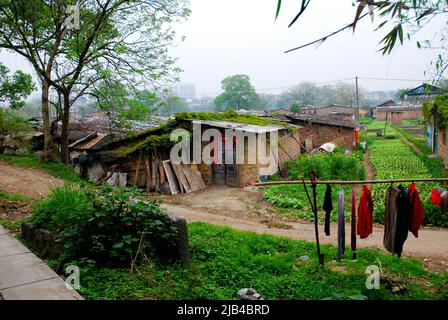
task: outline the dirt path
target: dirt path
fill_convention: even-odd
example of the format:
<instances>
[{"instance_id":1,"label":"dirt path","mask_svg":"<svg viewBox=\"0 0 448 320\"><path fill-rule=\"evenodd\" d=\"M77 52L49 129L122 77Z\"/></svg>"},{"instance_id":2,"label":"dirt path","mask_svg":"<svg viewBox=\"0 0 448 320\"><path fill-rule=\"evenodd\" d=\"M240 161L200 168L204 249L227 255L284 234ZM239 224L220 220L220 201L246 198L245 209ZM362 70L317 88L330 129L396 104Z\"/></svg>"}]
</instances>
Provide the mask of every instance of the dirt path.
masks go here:
<instances>
[{"instance_id":1,"label":"dirt path","mask_svg":"<svg viewBox=\"0 0 448 320\"><path fill-rule=\"evenodd\" d=\"M286 223L292 227L290 229L276 228L272 228L264 224L253 221L225 216L168 204L162 205L170 212L184 217L189 221L200 221L223 226L227 226L238 230L255 232L261 234L268 234L287 237L300 240L305 240L314 242L315 238L314 231L314 225L310 223ZM418 258L423 261L428 268L432 270L448 270L448 230L429 228L425 227L419 231L419 239L410 234L404 246L403 255ZM372 236L366 239L357 239L357 246L362 248L371 247L378 248L384 250L383 243L383 232L384 230L382 226L375 226L373 232ZM337 227L336 223L331 224L331 235L327 237L323 232L323 225L320 226L320 241L324 243L336 245ZM346 224L346 241L349 248L350 245L350 225Z\"/></svg>"},{"instance_id":2,"label":"dirt path","mask_svg":"<svg viewBox=\"0 0 448 320\"><path fill-rule=\"evenodd\" d=\"M52 185L59 186L63 185L63 180L57 179L45 172L37 169L16 167L10 165L4 162L0 161L0 188L10 193L18 193L33 199L44 198L49 192L49 186Z\"/></svg>"},{"instance_id":3,"label":"dirt path","mask_svg":"<svg viewBox=\"0 0 448 320\"><path fill-rule=\"evenodd\" d=\"M373 166L370 161L370 150L367 150L364 155L364 159L363 163L366 173L366 180L374 180L375 176L375 170Z\"/></svg>"},{"instance_id":4,"label":"dirt path","mask_svg":"<svg viewBox=\"0 0 448 320\"><path fill-rule=\"evenodd\" d=\"M189 221L200 221L230 227L235 229L288 237L295 239L314 241L314 226L310 223L282 221L282 227L278 228L270 226L262 221L272 216L268 206L262 201L262 191L247 191L235 188L212 187L197 193L186 195L178 195L174 197L161 197L171 202L163 205L167 210L178 215L183 216ZM37 169L14 167L0 161L0 188L9 192L18 193L34 198L45 197L49 191L49 185L62 185L63 181ZM423 228L420 232L418 240L410 234L404 248L403 255L416 257L422 260L431 270L448 270L448 230L432 228ZM364 240L358 240L358 247L375 247L383 249L382 241L383 231L382 226L375 226L373 236ZM335 245L337 232L335 222L331 227L331 236L327 237L321 231L321 242ZM350 229L350 225L346 226L347 233ZM347 235L347 242L349 242L349 235ZM290 228L285 230L284 226Z\"/></svg>"}]
</instances>

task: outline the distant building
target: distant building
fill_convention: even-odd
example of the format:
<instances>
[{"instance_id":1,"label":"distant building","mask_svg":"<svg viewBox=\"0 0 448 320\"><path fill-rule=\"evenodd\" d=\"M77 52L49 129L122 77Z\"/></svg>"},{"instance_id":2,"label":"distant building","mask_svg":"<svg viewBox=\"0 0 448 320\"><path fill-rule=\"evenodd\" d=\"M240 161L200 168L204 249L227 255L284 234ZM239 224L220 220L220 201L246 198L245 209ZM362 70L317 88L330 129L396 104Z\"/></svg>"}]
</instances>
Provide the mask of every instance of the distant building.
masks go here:
<instances>
[{"instance_id":1,"label":"distant building","mask_svg":"<svg viewBox=\"0 0 448 320\"><path fill-rule=\"evenodd\" d=\"M390 100L376 107L373 112L373 117L377 120L387 120L393 124L400 124L402 120L407 120L422 119L423 117L422 105L419 104L415 105L411 104L403 105L397 105L394 101Z\"/></svg>"},{"instance_id":2,"label":"distant building","mask_svg":"<svg viewBox=\"0 0 448 320\"><path fill-rule=\"evenodd\" d=\"M301 127L300 132L300 140L303 148L309 152L315 148L319 147L325 143L330 142L334 143L346 149L350 149L353 147L355 139L355 130L359 127L359 123L355 120L351 119L349 120L331 115L310 115L298 113L291 113L283 115L275 116L271 118L280 121L284 121Z\"/></svg>"},{"instance_id":3,"label":"distant building","mask_svg":"<svg viewBox=\"0 0 448 320\"><path fill-rule=\"evenodd\" d=\"M172 92L173 96L177 96L178 97L183 98L190 102L194 100L196 97L196 93L195 84L179 83L172 87Z\"/></svg>"},{"instance_id":4,"label":"distant building","mask_svg":"<svg viewBox=\"0 0 448 320\"><path fill-rule=\"evenodd\" d=\"M423 84L405 93L405 97L403 98L407 101L426 102L433 100L437 95L441 94L448 93L448 90L446 89L434 86L427 83L423 83Z\"/></svg>"},{"instance_id":5,"label":"distant building","mask_svg":"<svg viewBox=\"0 0 448 320\"><path fill-rule=\"evenodd\" d=\"M214 111L215 110L214 103L214 98L210 97L202 97L202 98L191 100L193 101L189 102L189 107L191 111L196 112Z\"/></svg>"}]
</instances>

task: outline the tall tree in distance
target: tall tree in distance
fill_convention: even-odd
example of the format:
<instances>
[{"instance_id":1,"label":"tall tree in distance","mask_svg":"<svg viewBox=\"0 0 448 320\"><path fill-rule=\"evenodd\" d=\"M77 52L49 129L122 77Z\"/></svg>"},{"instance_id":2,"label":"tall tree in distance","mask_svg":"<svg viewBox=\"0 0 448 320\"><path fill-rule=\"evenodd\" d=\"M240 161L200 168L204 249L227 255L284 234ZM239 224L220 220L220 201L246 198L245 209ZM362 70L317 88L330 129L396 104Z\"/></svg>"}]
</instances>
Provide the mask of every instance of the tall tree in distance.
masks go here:
<instances>
[{"instance_id":1,"label":"tall tree in distance","mask_svg":"<svg viewBox=\"0 0 448 320\"><path fill-rule=\"evenodd\" d=\"M314 82L305 81L292 88L286 92L287 99L292 102L297 102L302 105L308 106L315 105L317 101L319 93L319 88Z\"/></svg>"},{"instance_id":2,"label":"tall tree in distance","mask_svg":"<svg viewBox=\"0 0 448 320\"><path fill-rule=\"evenodd\" d=\"M255 109L259 107L261 101L259 96L256 92L253 86L251 85L249 76L240 74L241 75L230 76L222 80L221 84L224 92L217 97L216 97L214 102L217 110L221 111L229 109L234 109L238 110L243 109Z\"/></svg>"}]
</instances>

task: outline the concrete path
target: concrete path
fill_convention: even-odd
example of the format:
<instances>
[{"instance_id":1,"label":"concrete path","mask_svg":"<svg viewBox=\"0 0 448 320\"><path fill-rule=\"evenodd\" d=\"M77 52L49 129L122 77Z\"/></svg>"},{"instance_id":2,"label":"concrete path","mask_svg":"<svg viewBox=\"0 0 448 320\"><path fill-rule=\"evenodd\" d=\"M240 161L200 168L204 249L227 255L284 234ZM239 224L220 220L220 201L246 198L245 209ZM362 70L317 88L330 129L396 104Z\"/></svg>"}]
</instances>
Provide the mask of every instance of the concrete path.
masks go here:
<instances>
[{"instance_id":1,"label":"concrete path","mask_svg":"<svg viewBox=\"0 0 448 320\"><path fill-rule=\"evenodd\" d=\"M66 288L66 282L53 271L41 260L32 253L16 239L9 234L1 225L0 228L0 299L9 300L81 300L83 299L75 290Z\"/></svg>"}]
</instances>

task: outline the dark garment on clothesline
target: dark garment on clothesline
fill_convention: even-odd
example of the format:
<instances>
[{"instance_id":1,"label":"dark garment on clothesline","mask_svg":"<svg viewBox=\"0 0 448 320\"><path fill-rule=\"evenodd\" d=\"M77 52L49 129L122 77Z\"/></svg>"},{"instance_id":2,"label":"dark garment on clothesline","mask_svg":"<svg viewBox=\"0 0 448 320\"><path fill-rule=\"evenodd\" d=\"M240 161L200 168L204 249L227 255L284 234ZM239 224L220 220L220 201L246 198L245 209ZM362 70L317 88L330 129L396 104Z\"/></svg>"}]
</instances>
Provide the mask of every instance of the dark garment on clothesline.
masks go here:
<instances>
[{"instance_id":1,"label":"dark garment on clothesline","mask_svg":"<svg viewBox=\"0 0 448 320\"><path fill-rule=\"evenodd\" d=\"M324 201L323 205L323 209L325 212L325 224L324 231L327 236L331 235L330 234L330 223L331 213L333 209L332 200L332 189L330 185L328 184L326 189Z\"/></svg>"},{"instance_id":2,"label":"dark garment on clothesline","mask_svg":"<svg viewBox=\"0 0 448 320\"><path fill-rule=\"evenodd\" d=\"M409 195L407 189L400 185L398 188L394 186L390 186L387 192L385 210L384 233L383 244L387 250L400 256L403 249L403 245L407 238L409 226L410 214Z\"/></svg>"},{"instance_id":3,"label":"dark garment on clothesline","mask_svg":"<svg viewBox=\"0 0 448 320\"><path fill-rule=\"evenodd\" d=\"M340 189L339 193L338 206L338 238L337 236L338 242L338 247L337 260L341 262L341 257L345 252L345 214L344 209L345 211L344 204L344 190Z\"/></svg>"},{"instance_id":4,"label":"dark garment on clothesline","mask_svg":"<svg viewBox=\"0 0 448 320\"><path fill-rule=\"evenodd\" d=\"M356 194L355 189L352 189L351 206L352 204L351 213L351 247L353 259L356 259Z\"/></svg>"},{"instance_id":5,"label":"dark garment on clothesline","mask_svg":"<svg viewBox=\"0 0 448 320\"><path fill-rule=\"evenodd\" d=\"M410 230L417 239L418 235L418 231L422 225L424 220L423 209L423 205L420 199L419 194L417 190L414 181L408 188L410 203L410 215L409 232Z\"/></svg>"}]
</instances>

